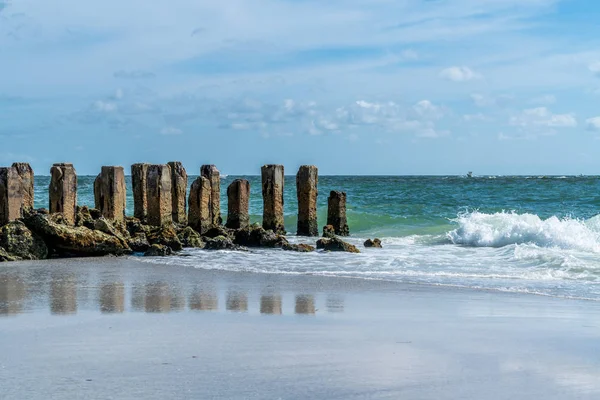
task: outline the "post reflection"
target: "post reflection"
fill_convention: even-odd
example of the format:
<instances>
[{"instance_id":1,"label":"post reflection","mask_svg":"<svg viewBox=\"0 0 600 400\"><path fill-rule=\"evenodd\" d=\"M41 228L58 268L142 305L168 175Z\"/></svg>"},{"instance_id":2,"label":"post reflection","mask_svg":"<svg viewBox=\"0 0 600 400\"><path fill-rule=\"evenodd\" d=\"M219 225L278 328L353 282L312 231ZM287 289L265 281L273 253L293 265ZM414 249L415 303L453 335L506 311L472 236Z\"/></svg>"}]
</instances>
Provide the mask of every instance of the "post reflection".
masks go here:
<instances>
[{"instance_id":1,"label":"post reflection","mask_svg":"<svg viewBox=\"0 0 600 400\"><path fill-rule=\"evenodd\" d=\"M150 313L166 313L185 309L185 297L181 294L181 290L172 286L165 282L160 281L146 284L142 286L136 285L132 288L132 297L131 301L132 309L139 311L144 311Z\"/></svg>"},{"instance_id":2,"label":"post reflection","mask_svg":"<svg viewBox=\"0 0 600 400\"><path fill-rule=\"evenodd\" d=\"M313 295L296 295L295 312L297 314L315 314L315 301Z\"/></svg>"},{"instance_id":3,"label":"post reflection","mask_svg":"<svg viewBox=\"0 0 600 400\"><path fill-rule=\"evenodd\" d=\"M248 312L248 298L247 293L240 290L236 290L230 289L227 294L226 307L227 311L242 312Z\"/></svg>"},{"instance_id":4,"label":"post reflection","mask_svg":"<svg viewBox=\"0 0 600 400\"><path fill-rule=\"evenodd\" d=\"M326 300L326 307L328 312L333 313L339 313L344 311L344 298L338 295L328 295L327 299Z\"/></svg>"},{"instance_id":5,"label":"post reflection","mask_svg":"<svg viewBox=\"0 0 600 400\"><path fill-rule=\"evenodd\" d=\"M6 316L19 314L23 312L23 307L27 293L26 287L23 281L16 276L12 275L4 274L0 276L0 315Z\"/></svg>"},{"instance_id":6,"label":"post reflection","mask_svg":"<svg viewBox=\"0 0 600 400\"><path fill-rule=\"evenodd\" d=\"M120 282L113 283L105 284L100 287L100 293L99 297L100 309L102 313L124 313L125 293L125 289L124 284Z\"/></svg>"},{"instance_id":7,"label":"post reflection","mask_svg":"<svg viewBox=\"0 0 600 400\"><path fill-rule=\"evenodd\" d=\"M65 274L54 274L51 276L50 289L50 308L51 314L58 315L62 315L77 314L77 283L76 279L73 275Z\"/></svg>"},{"instance_id":8,"label":"post reflection","mask_svg":"<svg viewBox=\"0 0 600 400\"><path fill-rule=\"evenodd\" d=\"M282 299L281 295L277 294L269 294L265 295L262 295L260 299L260 314L267 314L278 315L282 314Z\"/></svg>"},{"instance_id":9,"label":"post reflection","mask_svg":"<svg viewBox=\"0 0 600 400\"><path fill-rule=\"evenodd\" d=\"M218 310L218 296L216 290L213 288L195 288L190 295L189 300L189 306L191 310L208 311L214 311Z\"/></svg>"}]
</instances>

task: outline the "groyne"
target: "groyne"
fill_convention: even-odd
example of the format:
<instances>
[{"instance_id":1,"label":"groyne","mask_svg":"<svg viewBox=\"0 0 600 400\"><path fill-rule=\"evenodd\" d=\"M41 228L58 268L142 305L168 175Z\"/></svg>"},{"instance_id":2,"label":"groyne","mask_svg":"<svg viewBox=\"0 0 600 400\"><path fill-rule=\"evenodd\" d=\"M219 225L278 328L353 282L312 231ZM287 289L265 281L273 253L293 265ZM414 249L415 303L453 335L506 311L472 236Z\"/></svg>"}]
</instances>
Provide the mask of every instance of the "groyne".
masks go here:
<instances>
[{"instance_id":1,"label":"groyne","mask_svg":"<svg viewBox=\"0 0 600 400\"><path fill-rule=\"evenodd\" d=\"M33 209L33 170L27 163L16 163L9 167L0 168L0 261L53 257L143 253L147 255L168 255L185 247L244 250L254 247L264 247L303 252L316 250L308 244L290 244L285 237L286 230L284 222L284 166L275 164L265 165L261 168L263 210L262 224L249 225L250 182L237 178L226 188L227 204L227 219L224 226L220 208L221 184L220 173L215 165L202 165L198 176L187 194L188 174L181 162L173 161L165 164L136 163L130 166L134 208L133 215L126 215L126 189L124 168L120 166L103 166L94 183L94 208L77 205L77 173L72 163L57 163L52 166L47 209ZM319 231L317 218L318 168L312 165L302 165L296 175L296 189L298 201L297 236L316 237ZM323 230L327 236L317 241L317 247L326 250L359 252L355 247L342 241L338 236L347 236L349 232L346 217L346 196L344 192L332 191L329 198L327 225Z\"/></svg>"}]
</instances>

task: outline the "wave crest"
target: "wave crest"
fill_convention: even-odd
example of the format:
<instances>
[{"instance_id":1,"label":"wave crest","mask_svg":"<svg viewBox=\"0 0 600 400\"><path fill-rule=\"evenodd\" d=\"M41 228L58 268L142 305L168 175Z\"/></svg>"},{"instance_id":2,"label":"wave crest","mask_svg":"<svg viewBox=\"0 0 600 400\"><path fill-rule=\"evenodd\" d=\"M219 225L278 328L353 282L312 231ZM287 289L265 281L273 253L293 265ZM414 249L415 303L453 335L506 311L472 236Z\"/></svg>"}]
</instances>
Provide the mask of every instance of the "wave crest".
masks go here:
<instances>
[{"instance_id":1,"label":"wave crest","mask_svg":"<svg viewBox=\"0 0 600 400\"><path fill-rule=\"evenodd\" d=\"M561 219L555 216L544 220L534 214L518 214L514 212L507 212L488 214L475 211L458 215L454 220L460 227L447 233L447 236L452 243L468 246L481 247L501 247L514 244L533 244L540 247L554 247L600 253L600 216L596 216L586 221L569 218Z\"/></svg>"}]
</instances>

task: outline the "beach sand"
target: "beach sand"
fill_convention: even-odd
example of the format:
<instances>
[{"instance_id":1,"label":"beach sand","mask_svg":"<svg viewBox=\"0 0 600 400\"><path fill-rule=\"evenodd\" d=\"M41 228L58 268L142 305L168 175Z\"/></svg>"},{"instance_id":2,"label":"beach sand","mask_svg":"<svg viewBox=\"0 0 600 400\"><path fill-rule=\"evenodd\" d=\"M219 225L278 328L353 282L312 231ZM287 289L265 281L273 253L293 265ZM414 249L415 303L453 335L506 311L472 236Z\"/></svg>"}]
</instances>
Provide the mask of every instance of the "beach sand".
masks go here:
<instances>
[{"instance_id":1,"label":"beach sand","mask_svg":"<svg viewBox=\"0 0 600 400\"><path fill-rule=\"evenodd\" d=\"M600 399L600 303L509 293L314 276L237 273L153 264L133 258L74 259L0 264L0 399L15 399L485 399Z\"/></svg>"}]
</instances>

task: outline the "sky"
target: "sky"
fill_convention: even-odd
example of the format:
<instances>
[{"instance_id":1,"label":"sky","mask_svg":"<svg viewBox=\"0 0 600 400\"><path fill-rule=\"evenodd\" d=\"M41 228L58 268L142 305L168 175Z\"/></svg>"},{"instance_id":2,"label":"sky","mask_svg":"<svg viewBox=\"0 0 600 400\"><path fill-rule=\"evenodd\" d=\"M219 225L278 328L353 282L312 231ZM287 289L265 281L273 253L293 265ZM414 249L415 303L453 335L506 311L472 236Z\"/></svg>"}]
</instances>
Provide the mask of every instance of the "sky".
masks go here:
<instances>
[{"instance_id":1,"label":"sky","mask_svg":"<svg viewBox=\"0 0 600 400\"><path fill-rule=\"evenodd\" d=\"M182 161L190 174L197 174L201 164L215 164L225 174L260 174L260 166L267 163L285 164L287 174L294 174L300 164L316 164L321 174L465 174L600 174L600 87L600 3L587 0L313 0L185 0L159 1L137 0L0 0L0 166L17 161L31 162L37 175L46 175L53 162L73 162L79 174L97 174L102 165L123 165L128 171L130 163Z\"/></svg>"}]
</instances>

